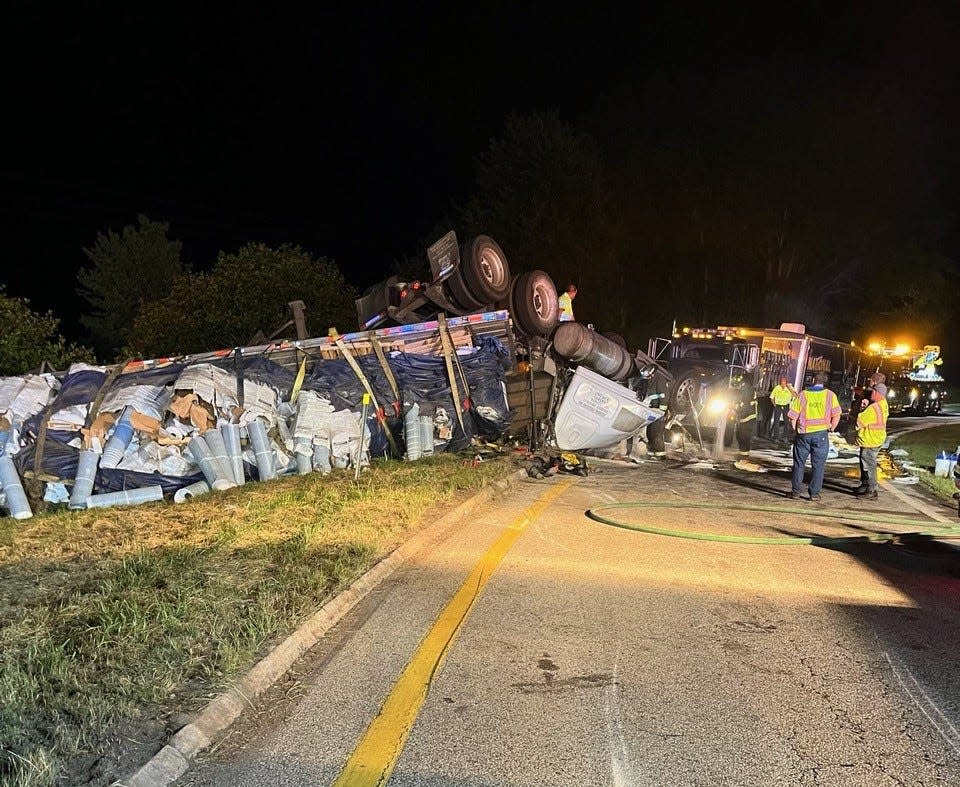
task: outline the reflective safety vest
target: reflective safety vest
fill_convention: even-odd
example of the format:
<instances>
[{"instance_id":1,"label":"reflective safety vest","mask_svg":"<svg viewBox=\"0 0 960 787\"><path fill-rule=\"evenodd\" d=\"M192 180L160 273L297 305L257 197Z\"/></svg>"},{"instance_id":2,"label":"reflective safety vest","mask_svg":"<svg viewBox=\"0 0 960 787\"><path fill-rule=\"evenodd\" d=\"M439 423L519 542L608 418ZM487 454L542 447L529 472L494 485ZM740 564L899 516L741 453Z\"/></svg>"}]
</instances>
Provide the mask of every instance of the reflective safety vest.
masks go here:
<instances>
[{"instance_id":1,"label":"reflective safety vest","mask_svg":"<svg viewBox=\"0 0 960 787\"><path fill-rule=\"evenodd\" d=\"M559 296L559 321L573 321L574 319L572 300L570 294L565 292Z\"/></svg>"},{"instance_id":2,"label":"reflective safety vest","mask_svg":"<svg viewBox=\"0 0 960 787\"><path fill-rule=\"evenodd\" d=\"M835 393L826 387L817 389L801 391L798 397L791 402L789 412L792 420L796 418L796 429L799 434L809 434L828 430L834 418L839 416L842 412Z\"/></svg>"},{"instance_id":3,"label":"reflective safety vest","mask_svg":"<svg viewBox=\"0 0 960 787\"><path fill-rule=\"evenodd\" d=\"M889 409L886 399L873 403L857 415L857 445L870 448L882 446L886 438L886 426Z\"/></svg>"},{"instance_id":4,"label":"reflective safety vest","mask_svg":"<svg viewBox=\"0 0 960 787\"><path fill-rule=\"evenodd\" d=\"M789 405L794 398L793 392L788 387L783 387L778 384L772 390L770 396L771 399L776 406L782 406Z\"/></svg>"}]
</instances>

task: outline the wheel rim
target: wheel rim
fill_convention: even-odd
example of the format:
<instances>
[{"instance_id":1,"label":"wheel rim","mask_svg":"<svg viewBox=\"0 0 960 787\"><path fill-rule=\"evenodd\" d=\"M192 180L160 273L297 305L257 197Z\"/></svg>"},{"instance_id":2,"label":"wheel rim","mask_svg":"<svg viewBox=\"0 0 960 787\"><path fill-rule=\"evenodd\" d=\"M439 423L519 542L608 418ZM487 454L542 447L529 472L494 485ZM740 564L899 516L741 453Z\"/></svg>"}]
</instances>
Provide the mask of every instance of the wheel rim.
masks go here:
<instances>
[{"instance_id":1,"label":"wheel rim","mask_svg":"<svg viewBox=\"0 0 960 787\"><path fill-rule=\"evenodd\" d=\"M535 312L539 317L544 318L544 309L545 305L540 288L536 288L534 292L532 300Z\"/></svg>"},{"instance_id":2,"label":"wheel rim","mask_svg":"<svg viewBox=\"0 0 960 787\"><path fill-rule=\"evenodd\" d=\"M677 389L675 398L678 410L688 411L691 404L694 385L694 381L690 378L681 382Z\"/></svg>"},{"instance_id":3,"label":"wheel rim","mask_svg":"<svg viewBox=\"0 0 960 787\"><path fill-rule=\"evenodd\" d=\"M505 266L501 257L494 249L487 247L482 250L480 255L479 264L480 273L487 282L497 289L501 289L505 281L504 270L505 272Z\"/></svg>"}]
</instances>

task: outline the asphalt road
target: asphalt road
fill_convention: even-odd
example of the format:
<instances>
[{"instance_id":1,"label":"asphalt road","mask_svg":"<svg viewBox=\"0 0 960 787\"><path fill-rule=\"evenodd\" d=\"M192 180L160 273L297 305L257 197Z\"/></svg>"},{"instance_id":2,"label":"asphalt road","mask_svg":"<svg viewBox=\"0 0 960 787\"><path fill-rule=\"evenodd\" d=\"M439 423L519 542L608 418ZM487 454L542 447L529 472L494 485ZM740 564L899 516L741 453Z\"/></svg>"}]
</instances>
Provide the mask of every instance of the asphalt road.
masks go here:
<instances>
[{"instance_id":1,"label":"asphalt road","mask_svg":"<svg viewBox=\"0 0 960 787\"><path fill-rule=\"evenodd\" d=\"M472 607L428 691L388 783L393 787L493 787L525 785L960 785L960 586L950 557L923 555L897 546L861 544L839 547L742 545L652 536L607 526L584 517L585 510L606 502L639 500L798 505L781 497L790 487L785 473L698 469L668 460L635 466L596 462L591 476L573 483L519 534ZM181 785L332 785L431 626L483 555L558 480L524 482L482 514L453 528L439 545L417 557L355 610L212 754L206 754ZM806 515L657 509L623 513L638 522L733 534L862 534L872 526L815 520ZM811 509L911 513L904 499L884 490L874 504L851 498L850 464L834 463L822 503L800 502Z\"/></svg>"}]
</instances>

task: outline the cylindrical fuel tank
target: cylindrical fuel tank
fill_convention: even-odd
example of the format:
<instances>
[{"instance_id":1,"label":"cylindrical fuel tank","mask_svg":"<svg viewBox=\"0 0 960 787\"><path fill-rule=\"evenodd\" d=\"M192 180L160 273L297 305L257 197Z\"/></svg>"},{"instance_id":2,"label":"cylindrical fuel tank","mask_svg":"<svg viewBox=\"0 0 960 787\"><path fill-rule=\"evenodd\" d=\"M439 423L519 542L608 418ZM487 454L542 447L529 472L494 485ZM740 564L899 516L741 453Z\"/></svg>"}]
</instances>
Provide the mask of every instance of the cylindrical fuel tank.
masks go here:
<instances>
[{"instance_id":1,"label":"cylindrical fuel tank","mask_svg":"<svg viewBox=\"0 0 960 787\"><path fill-rule=\"evenodd\" d=\"M553 348L558 355L583 366L614 381L623 381L637 374L635 359L623 347L579 323L573 321L560 323L553 336Z\"/></svg>"}]
</instances>

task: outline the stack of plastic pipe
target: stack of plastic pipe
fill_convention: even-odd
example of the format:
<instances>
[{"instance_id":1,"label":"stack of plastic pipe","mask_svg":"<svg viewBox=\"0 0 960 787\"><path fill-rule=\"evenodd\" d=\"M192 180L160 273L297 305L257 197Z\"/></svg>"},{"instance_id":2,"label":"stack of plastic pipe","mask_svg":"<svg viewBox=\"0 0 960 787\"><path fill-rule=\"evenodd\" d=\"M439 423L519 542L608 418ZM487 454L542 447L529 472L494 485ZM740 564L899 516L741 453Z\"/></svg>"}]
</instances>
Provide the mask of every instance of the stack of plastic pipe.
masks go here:
<instances>
[{"instance_id":1,"label":"stack of plastic pipe","mask_svg":"<svg viewBox=\"0 0 960 787\"><path fill-rule=\"evenodd\" d=\"M194 437L189 441L188 448L191 455L200 468L207 482L212 489L220 491L232 488L236 486L235 482L227 476L225 471L214 457L207 442L202 437Z\"/></svg>"},{"instance_id":2,"label":"stack of plastic pipe","mask_svg":"<svg viewBox=\"0 0 960 787\"><path fill-rule=\"evenodd\" d=\"M421 431L419 417L419 404L413 403L406 412L404 419L404 429L406 448L406 459L409 461L415 461L421 457Z\"/></svg>"},{"instance_id":3,"label":"stack of plastic pipe","mask_svg":"<svg viewBox=\"0 0 960 787\"><path fill-rule=\"evenodd\" d=\"M238 485L234 476L233 466L229 456L224 437L222 432L217 429L211 429L204 433L203 438L210 450L216 464L219 468L219 475L236 485Z\"/></svg>"},{"instance_id":4,"label":"stack of plastic pipe","mask_svg":"<svg viewBox=\"0 0 960 787\"><path fill-rule=\"evenodd\" d=\"M104 449L100 462L101 466L105 468L116 468L121 462L132 439L134 429L131 422L132 407L126 406L123 411L115 426L114 430Z\"/></svg>"},{"instance_id":5,"label":"stack of plastic pipe","mask_svg":"<svg viewBox=\"0 0 960 787\"><path fill-rule=\"evenodd\" d=\"M13 518L20 520L29 519L33 514L14 463L10 456L3 454L0 458L0 485L6 498L6 507Z\"/></svg>"},{"instance_id":6,"label":"stack of plastic pipe","mask_svg":"<svg viewBox=\"0 0 960 787\"><path fill-rule=\"evenodd\" d=\"M87 507L88 498L92 495L98 464L101 459L97 452L90 450L84 450L79 453L78 467L68 506L72 510L80 510Z\"/></svg>"},{"instance_id":7,"label":"stack of plastic pipe","mask_svg":"<svg viewBox=\"0 0 960 787\"><path fill-rule=\"evenodd\" d=\"M277 479L277 471L275 466L274 455L271 449L265 426L263 422L258 419L251 422L248 426L248 433L254 452L260 480L265 481Z\"/></svg>"},{"instance_id":8,"label":"stack of plastic pipe","mask_svg":"<svg viewBox=\"0 0 960 787\"><path fill-rule=\"evenodd\" d=\"M228 456L232 471L233 480L239 485L245 484L245 473L243 464L241 442L240 426L237 424L226 424L221 429Z\"/></svg>"},{"instance_id":9,"label":"stack of plastic pipe","mask_svg":"<svg viewBox=\"0 0 960 787\"><path fill-rule=\"evenodd\" d=\"M86 499L86 508L97 508L118 505L137 505L150 502L157 502L163 499L162 487L158 485L102 494L92 495Z\"/></svg>"}]
</instances>

